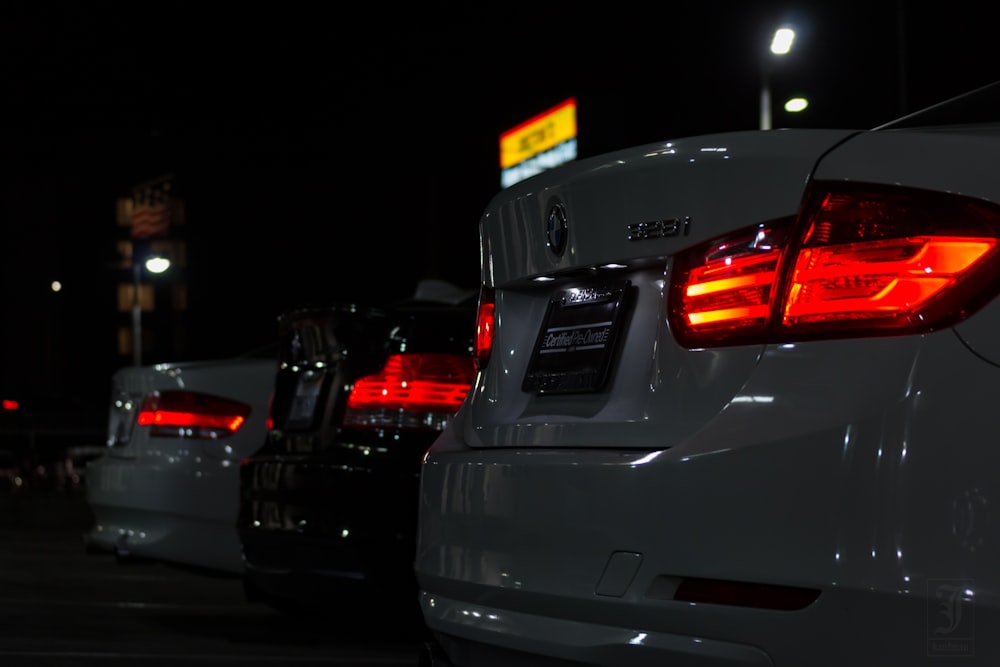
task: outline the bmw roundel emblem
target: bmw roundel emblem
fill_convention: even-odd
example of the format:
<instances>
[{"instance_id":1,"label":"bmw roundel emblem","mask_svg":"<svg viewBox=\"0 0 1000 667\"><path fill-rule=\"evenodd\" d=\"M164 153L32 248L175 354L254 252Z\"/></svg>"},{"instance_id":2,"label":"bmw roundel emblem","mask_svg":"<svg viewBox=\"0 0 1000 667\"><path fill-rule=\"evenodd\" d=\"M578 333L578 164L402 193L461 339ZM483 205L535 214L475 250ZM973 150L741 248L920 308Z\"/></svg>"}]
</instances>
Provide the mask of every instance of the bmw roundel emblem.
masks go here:
<instances>
[{"instance_id":1,"label":"bmw roundel emblem","mask_svg":"<svg viewBox=\"0 0 1000 667\"><path fill-rule=\"evenodd\" d=\"M546 244L554 255L558 257L562 255L566 247L568 232L568 220L565 208L562 203L556 203L550 208L546 222Z\"/></svg>"}]
</instances>

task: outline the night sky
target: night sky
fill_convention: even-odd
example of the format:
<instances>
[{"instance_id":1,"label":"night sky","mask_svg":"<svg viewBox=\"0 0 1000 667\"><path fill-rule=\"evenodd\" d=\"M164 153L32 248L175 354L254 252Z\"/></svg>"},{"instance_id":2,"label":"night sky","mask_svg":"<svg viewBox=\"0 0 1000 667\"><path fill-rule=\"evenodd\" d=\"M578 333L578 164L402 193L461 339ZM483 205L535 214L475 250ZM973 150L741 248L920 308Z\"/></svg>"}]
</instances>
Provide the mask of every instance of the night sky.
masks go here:
<instances>
[{"instance_id":1,"label":"night sky","mask_svg":"<svg viewBox=\"0 0 1000 667\"><path fill-rule=\"evenodd\" d=\"M794 51L774 67L775 127L871 127L997 79L993 17L976 2L769 2L609 3L583 9L584 3L519 2L372 4L346 11L339 3L107 3L4 3L0 11L0 89L3 101L0 259L3 279L2 390L8 393L92 393L103 398L111 371L123 363L116 351L116 201L142 181L171 172L186 208L189 304L186 336L190 358L236 354L274 337L276 315L290 307L339 301L384 302L407 296L422 277L442 278L473 288L479 279L478 216L499 188L499 133L572 96L578 100L579 156L694 134L757 128L761 61L773 30L787 20L799 29ZM809 97L812 106L796 117L778 110L777 102L795 92ZM66 285L58 295L48 289L53 278Z\"/></svg>"}]
</instances>

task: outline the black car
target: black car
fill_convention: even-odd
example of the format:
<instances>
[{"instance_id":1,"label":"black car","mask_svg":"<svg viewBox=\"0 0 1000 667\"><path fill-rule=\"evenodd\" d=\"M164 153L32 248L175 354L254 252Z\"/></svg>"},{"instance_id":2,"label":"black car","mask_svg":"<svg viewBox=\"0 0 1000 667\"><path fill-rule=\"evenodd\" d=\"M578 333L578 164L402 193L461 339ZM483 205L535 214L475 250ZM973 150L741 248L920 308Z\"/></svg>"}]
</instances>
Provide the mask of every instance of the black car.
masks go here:
<instances>
[{"instance_id":1,"label":"black car","mask_svg":"<svg viewBox=\"0 0 1000 667\"><path fill-rule=\"evenodd\" d=\"M388 307L367 307L349 304L295 309L278 316L279 359L266 445L241 463L238 526L245 566L244 583L247 598L288 612L313 614L396 610L419 619L413 570L420 462L426 450L462 404L474 378L474 340L478 291L463 291L440 281L422 281L413 297Z\"/></svg>"}]
</instances>

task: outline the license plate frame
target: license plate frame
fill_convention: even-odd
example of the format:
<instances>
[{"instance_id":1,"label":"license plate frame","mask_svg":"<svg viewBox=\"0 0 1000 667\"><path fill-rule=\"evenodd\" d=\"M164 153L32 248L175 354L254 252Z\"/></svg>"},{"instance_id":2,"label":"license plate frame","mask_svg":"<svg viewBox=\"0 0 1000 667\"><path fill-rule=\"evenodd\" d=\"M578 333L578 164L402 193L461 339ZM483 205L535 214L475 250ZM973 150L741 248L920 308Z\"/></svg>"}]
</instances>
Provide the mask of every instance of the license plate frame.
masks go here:
<instances>
[{"instance_id":1,"label":"license plate frame","mask_svg":"<svg viewBox=\"0 0 1000 667\"><path fill-rule=\"evenodd\" d=\"M594 393L603 390L612 366L612 361L622 329L630 281L624 280L609 284L577 287L560 290L551 297L534 345L528 367L522 382L522 391L538 394Z\"/></svg>"},{"instance_id":2,"label":"license plate frame","mask_svg":"<svg viewBox=\"0 0 1000 667\"><path fill-rule=\"evenodd\" d=\"M300 375L284 426L287 430L307 429L312 426L325 375L322 371L308 371Z\"/></svg>"}]
</instances>

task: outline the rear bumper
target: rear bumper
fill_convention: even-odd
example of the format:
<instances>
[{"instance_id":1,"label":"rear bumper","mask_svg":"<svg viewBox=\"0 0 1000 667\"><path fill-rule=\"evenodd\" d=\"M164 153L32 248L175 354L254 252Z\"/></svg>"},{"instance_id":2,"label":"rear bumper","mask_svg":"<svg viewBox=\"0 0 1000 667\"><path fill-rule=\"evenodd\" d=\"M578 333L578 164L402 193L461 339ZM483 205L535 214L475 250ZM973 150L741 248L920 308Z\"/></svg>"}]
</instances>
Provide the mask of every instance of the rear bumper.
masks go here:
<instances>
[{"instance_id":1,"label":"rear bumper","mask_svg":"<svg viewBox=\"0 0 1000 667\"><path fill-rule=\"evenodd\" d=\"M96 521L93 526L82 538L88 551L111 552L122 558L147 559L206 569L237 576L243 572L239 541L231 523L206 521L198 518L167 516L158 513L138 512L98 506L91 506Z\"/></svg>"},{"instance_id":2,"label":"rear bumper","mask_svg":"<svg viewBox=\"0 0 1000 667\"><path fill-rule=\"evenodd\" d=\"M833 393L835 369L810 374L810 344L795 345L794 366L822 390L804 392L765 356L744 394L762 399L736 402L675 448L573 447L556 427L524 418L522 439L552 437L553 446L469 448L462 435L473 430L460 416L431 448L423 464L416 567L424 619L458 666L491 664L489 656L511 651L538 656L534 665L754 665L935 664L950 657L971 657L990 665L1000 660L1000 641L983 629L1000 622L1000 577L993 566L1000 554L987 507L1000 495L1000 449L991 446L998 426L993 396L998 370L969 355L952 332L940 332L922 340L889 340L903 354L916 347L900 378L861 372L849 398ZM721 595L706 602L677 595L681 583L707 580L738 586L793 587L820 591L814 602L793 610L738 604Z\"/></svg>"},{"instance_id":3,"label":"rear bumper","mask_svg":"<svg viewBox=\"0 0 1000 667\"><path fill-rule=\"evenodd\" d=\"M346 541L293 534L243 534L241 541L246 576L260 581L305 580L314 579L317 583L328 582L334 586L338 581L347 586L376 586L386 581L394 583L413 580L412 564L415 547L412 540L361 544L350 544ZM313 594L306 584L304 594Z\"/></svg>"},{"instance_id":4,"label":"rear bumper","mask_svg":"<svg viewBox=\"0 0 1000 667\"><path fill-rule=\"evenodd\" d=\"M321 590L331 595L355 592L363 597L386 592L415 604L416 588L413 567L415 544L418 484L417 465L379 470L335 465L313 458L296 459L293 465L283 458L277 477L283 480L283 488L269 489L252 481L276 477L267 473L274 462L262 457L244 465L238 531L248 584L266 596L309 605ZM255 474L254 466L264 466L260 474Z\"/></svg>"},{"instance_id":5,"label":"rear bumper","mask_svg":"<svg viewBox=\"0 0 1000 667\"><path fill-rule=\"evenodd\" d=\"M421 602L425 618L433 628L444 618L459 615L499 618L516 639L502 646L496 644L485 624L472 623L465 626L461 635L435 632L433 640L423 644L421 661L436 667L506 667L512 665L525 665L533 667L584 667L596 665L666 665L682 667L771 667L775 664L767 654L756 646L708 638L579 621L567 622L529 613L512 613L508 610L478 606L437 596L423 595Z\"/></svg>"},{"instance_id":6,"label":"rear bumper","mask_svg":"<svg viewBox=\"0 0 1000 667\"><path fill-rule=\"evenodd\" d=\"M238 536L235 524L238 506L238 469L213 459L196 465L189 460L172 466L163 461L152 462L107 457L89 463L86 480L86 500L95 518L93 526L83 537L88 549L175 563L241 575L243 567Z\"/></svg>"}]
</instances>

